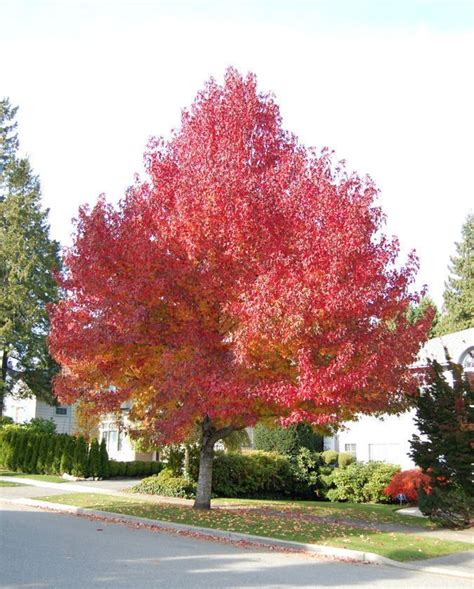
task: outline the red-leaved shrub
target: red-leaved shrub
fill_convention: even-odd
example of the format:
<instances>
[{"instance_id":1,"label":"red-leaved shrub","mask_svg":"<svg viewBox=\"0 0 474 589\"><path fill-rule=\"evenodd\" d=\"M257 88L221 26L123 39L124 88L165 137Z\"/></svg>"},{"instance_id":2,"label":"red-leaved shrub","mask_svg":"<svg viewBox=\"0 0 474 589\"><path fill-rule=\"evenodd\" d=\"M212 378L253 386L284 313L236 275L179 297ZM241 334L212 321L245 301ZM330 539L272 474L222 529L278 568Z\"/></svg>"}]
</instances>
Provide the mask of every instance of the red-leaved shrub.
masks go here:
<instances>
[{"instance_id":1,"label":"red-leaved shrub","mask_svg":"<svg viewBox=\"0 0 474 589\"><path fill-rule=\"evenodd\" d=\"M421 486L427 494L431 491L430 482L430 477L422 472L420 468L417 468L396 473L389 484L384 490L384 494L395 500L398 494L405 494L407 502L416 502L418 497L418 490Z\"/></svg>"}]
</instances>

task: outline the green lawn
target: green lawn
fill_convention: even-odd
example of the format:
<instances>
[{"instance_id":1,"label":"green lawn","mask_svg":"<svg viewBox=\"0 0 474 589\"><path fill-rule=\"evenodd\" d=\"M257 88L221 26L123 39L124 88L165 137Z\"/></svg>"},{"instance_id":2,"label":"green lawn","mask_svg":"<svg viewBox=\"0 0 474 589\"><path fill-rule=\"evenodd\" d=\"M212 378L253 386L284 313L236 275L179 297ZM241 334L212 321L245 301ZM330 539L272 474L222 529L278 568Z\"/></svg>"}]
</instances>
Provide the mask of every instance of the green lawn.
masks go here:
<instances>
[{"instance_id":1,"label":"green lawn","mask_svg":"<svg viewBox=\"0 0 474 589\"><path fill-rule=\"evenodd\" d=\"M53 475L29 474L17 472L0 469L0 476L5 476L22 478L26 478L48 482L59 483L64 483L69 482L59 476Z\"/></svg>"},{"instance_id":2,"label":"green lawn","mask_svg":"<svg viewBox=\"0 0 474 589\"><path fill-rule=\"evenodd\" d=\"M471 549L471 544L441 540L422 536L425 530L421 527L416 533L379 531L375 524L370 522L363 528L341 523L331 523L317 520L314 516L314 507L299 506L300 511L271 512L275 502L260 502L258 509L253 506L243 506L238 509L231 505L206 511L196 510L188 506L162 503L133 498L80 493L38 498L42 500L111 512L211 528L252 534L260 536L373 552L395 560L404 561L431 558Z\"/></svg>"},{"instance_id":3,"label":"green lawn","mask_svg":"<svg viewBox=\"0 0 474 589\"><path fill-rule=\"evenodd\" d=\"M241 506L257 508L269 508L284 512L294 512L337 520L338 519L346 521L354 520L371 524L395 524L432 529L437 528L428 518L404 515L398 512L399 506L391 504L333 503L324 501L267 500L218 498L213 500L213 506Z\"/></svg>"},{"instance_id":4,"label":"green lawn","mask_svg":"<svg viewBox=\"0 0 474 589\"><path fill-rule=\"evenodd\" d=\"M0 481L0 487L9 487L26 486L19 483L15 483L7 481Z\"/></svg>"}]
</instances>

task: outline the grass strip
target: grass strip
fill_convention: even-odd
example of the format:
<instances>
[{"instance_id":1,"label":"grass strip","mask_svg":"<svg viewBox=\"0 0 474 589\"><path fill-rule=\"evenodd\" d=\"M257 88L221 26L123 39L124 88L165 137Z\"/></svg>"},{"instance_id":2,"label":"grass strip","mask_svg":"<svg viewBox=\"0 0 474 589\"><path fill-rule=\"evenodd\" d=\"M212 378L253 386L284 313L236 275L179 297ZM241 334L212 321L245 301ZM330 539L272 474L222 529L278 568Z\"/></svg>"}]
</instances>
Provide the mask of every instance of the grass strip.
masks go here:
<instances>
[{"instance_id":1,"label":"grass strip","mask_svg":"<svg viewBox=\"0 0 474 589\"><path fill-rule=\"evenodd\" d=\"M423 537L423 530L418 534L380 531L373 527L363 530L349 525L337 523L317 523L305 520L300 517L262 514L257 509L238 509L214 508L208 511L196 510L188 506L153 502L133 498L81 493L38 497L38 500L76 506L120 514L130 515L165 521L250 534L272 538L373 552L398 561L407 561L432 558L471 549L470 544L427 537Z\"/></svg>"},{"instance_id":2,"label":"grass strip","mask_svg":"<svg viewBox=\"0 0 474 589\"><path fill-rule=\"evenodd\" d=\"M0 476L5 476L23 478L27 478L46 482L61 483L67 483L68 481L61 477L56 475L31 474L19 472L4 470L0 470Z\"/></svg>"}]
</instances>

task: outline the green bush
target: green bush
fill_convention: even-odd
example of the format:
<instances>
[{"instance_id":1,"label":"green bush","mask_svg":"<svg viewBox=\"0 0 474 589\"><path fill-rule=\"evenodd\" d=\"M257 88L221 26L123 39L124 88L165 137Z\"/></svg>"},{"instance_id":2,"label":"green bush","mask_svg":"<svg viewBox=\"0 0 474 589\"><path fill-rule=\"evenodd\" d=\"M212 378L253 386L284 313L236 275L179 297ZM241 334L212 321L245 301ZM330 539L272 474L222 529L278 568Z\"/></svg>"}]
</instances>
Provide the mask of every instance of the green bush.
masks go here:
<instances>
[{"instance_id":1,"label":"green bush","mask_svg":"<svg viewBox=\"0 0 474 589\"><path fill-rule=\"evenodd\" d=\"M43 475L46 471L46 465L48 449L50 436L47 434L40 434L38 456L36 468L36 472Z\"/></svg>"},{"instance_id":2,"label":"green bush","mask_svg":"<svg viewBox=\"0 0 474 589\"><path fill-rule=\"evenodd\" d=\"M7 416L0 416L0 428L2 428L6 425L10 425L14 423L13 419L11 417Z\"/></svg>"},{"instance_id":3,"label":"green bush","mask_svg":"<svg viewBox=\"0 0 474 589\"><path fill-rule=\"evenodd\" d=\"M100 447L97 439L93 439L90 445L89 454L89 462L88 467L89 475L95 478L99 478L100 466ZM109 468L110 466L110 461L109 462ZM113 474L109 476L114 476Z\"/></svg>"},{"instance_id":4,"label":"green bush","mask_svg":"<svg viewBox=\"0 0 474 589\"><path fill-rule=\"evenodd\" d=\"M353 455L349 453L341 452L338 456L338 467L340 468L344 468L356 461Z\"/></svg>"},{"instance_id":5,"label":"green bush","mask_svg":"<svg viewBox=\"0 0 474 589\"><path fill-rule=\"evenodd\" d=\"M217 496L236 497L275 498L291 496L294 486L294 477L288 457L273 453L259 451L244 454L236 453L220 454L215 457L213 467L213 493Z\"/></svg>"},{"instance_id":6,"label":"green bush","mask_svg":"<svg viewBox=\"0 0 474 589\"><path fill-rule=\"evenodd\" d=\"M109 478L109 461L108 454L106 446L106 442L105 439L102 439L99 450L99 477L104 479Z\"/></svg>"},{"instance_id":7,"label":"green bush","mask_svg":"<svg viewBox=\"0 0 474 589\"><path fill-rule=\"evenodd\" d=\"M32 418L29 422L24 425L25 429L32 432L37 433L54 434L56 431L56 425L52 419L36 418Z\"/></svg>"},{"instance_id":8,"label":"green bush","mask_svg":"<svg viewBox=\"0 0 474 589\"><path fill-rule=\"evenodd\" d=\"M53 435L48 436L48 441L44 471L47 474L53 474L53 470L54 454L56 443L57 436Z\"/></svg>"},{"instance_id":9,"label":"green bush","mask_svg":"<svg viewBox=\"0 0 474 589\"><path fill-rule=\"evenodd\" d=\"M72 472L74 457L76 443L75 442L75 438L67 435L63 448L60 465L60 474L66 473L71 474Z\"/></svg>"},{"instance_id":10,"label":"green bush","mask_svg":"<svg viewBox=\"0 0 474 589\"><path fill-rule=\"evenodd\" d=\"M329 478L332 487L326 493L327 498L331 501L347 501L359 503L368 502L386 501L387 499L383 492L384 488L388 485L391 479L395 473L400 471L399 466L378 462L356 462L344 468L335 468Z\"/></svg>"},{"instance_id":11,"label":"green bush","mask_svg":"<svg viewBox=\"0 0 474 589\"><path fill-rule=\"evenodd\" d=\"M418 504L419 508L423 514L428 516L430 520L444 527L455 528L466 528L471 525L474 514L474 499L465 492L460 486L448 485L435 485L428 494L421 486L418 491Z\"/></svg>"},{"instance_id":12,"label":"green bush","mask_svg":"<svg viewBox=\"0 0 474 589\"><path fill-rule=\"evenodd\" d=\"M84 478L88 476L88 466L89 452L87 442L83 436L79 436L76 440L73 458L71 474L76 477Z\"/></svg>"},{"instance_id":13,"label":"green bush","mask_svg":"<svg viewBox=\"0 0 474 589\"><path fill-rule=\"evenodd\" d=\"M292 457L296 457L301 448L306 448L311 451L320 451L322 448L322 437L314 432L308 424L302 423L296 425L292 425L288 427L268 427L262 424L257 424L254 429L254 443L256 450L277 453Z\"/></svg>"},{"instance_id":14,"label":"green bush","mask_svg":"<svg viewBox=\"0 0 474 589\"><path fill-rule=\"evenodd\" d=\"M324 464L328 466L334 466L337 464L338 460L338 452L334 450L327 450L321 453L321 458Z\"/></svg>"},{"instance_id":15,"label":"green bush","mask_svg":"<svg viewBox=\"0 0 474 589\"><path fill-rule=\"evenodd\" d=\"M295 497L309 499L313 498L319 486L319 473L321 458L320 453L311 451L308 448L302 447L294 458L290 458L291 469L293 476L293 491L292 495Z\"/></svg>"},{"instance_id":16,"label":"green bush","mask_svg":"<svg viewBox=\"0 0 474 589\"><path fill-rule=\"evenodd\" d=\"M132 488L132 492L139 493L158 495L173 497L188 498L194 497L196 490L196 483L182 476L175 476L171 469L165 468L159 474L145 478L139 483Z\"/></svg>"},{"instance_id":17,"label":"green bush","mask_svg":"<svg viewBox=\"0 0 474 589\"><path fill-rule=\"evenodd\" d=\"M61 434L56 436L54 449L53 454L53 460L51 470L53 474L59 475L62 473L61 468L62 458L64 450L68 437L70 437L65 434Z\"/></svg>"},{"instance_id":18,"label":"green bush","mask_svg":"<svg viewBox=\"0 0 474 589\"><path fill-rule=\"evenodd\" d=\"M23 468L23 472L30 473L37 473L37 465L39 446L40 434L31 433L29 436L29 439L26 456L25 467Z\"/></svg>"}]
</instances>

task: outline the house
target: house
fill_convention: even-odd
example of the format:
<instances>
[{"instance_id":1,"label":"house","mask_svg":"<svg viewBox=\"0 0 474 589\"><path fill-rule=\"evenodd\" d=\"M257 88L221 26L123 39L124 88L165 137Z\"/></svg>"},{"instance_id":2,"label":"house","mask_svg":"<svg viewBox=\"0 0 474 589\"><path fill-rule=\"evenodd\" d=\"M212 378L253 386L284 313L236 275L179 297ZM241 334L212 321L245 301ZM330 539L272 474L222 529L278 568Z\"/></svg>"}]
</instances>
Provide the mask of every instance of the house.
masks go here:
<instances>
[{"instance_id":1,"label":"house","mask_svg":"<svg viewBox=\"0 0 474 589\"><path fill-rule=\"evenodd\" d=\"M324 449L333 449L337 451L350 453L359 461L379 460L400 465L402 469L414 468L415 464L409 456L410 446L409 442L418 431L414 421L416 411L413 409L400 415L387 415L380 418L368 416L361 416L358 421L345 423L335 436L324 438ZM446 348L453 362L461 364L466 372L474 372L474 327L429 340L421 349L415 367L426 366L428 358L437 361L442 365L446 363L445 352Z\"/></svg>"},{"instance_id":2,"label":"house","mask_svg":"<svg viewBox=\"0 0 474 589\"><path fill-rule=\"evenodd\" d=\"M6 395L4 398L4 408L3 415L11 417L15 423L23 423L28 422L34 418L40 418L54 421L57 433L63 433L70 434L74 433L76 424L75 413L75 407L62 405L54 406L38 399L34 396L23 398L18 397L14 395Z\"/></svg>"}]
</instances>

